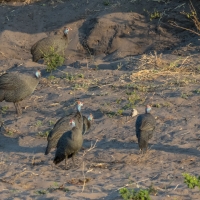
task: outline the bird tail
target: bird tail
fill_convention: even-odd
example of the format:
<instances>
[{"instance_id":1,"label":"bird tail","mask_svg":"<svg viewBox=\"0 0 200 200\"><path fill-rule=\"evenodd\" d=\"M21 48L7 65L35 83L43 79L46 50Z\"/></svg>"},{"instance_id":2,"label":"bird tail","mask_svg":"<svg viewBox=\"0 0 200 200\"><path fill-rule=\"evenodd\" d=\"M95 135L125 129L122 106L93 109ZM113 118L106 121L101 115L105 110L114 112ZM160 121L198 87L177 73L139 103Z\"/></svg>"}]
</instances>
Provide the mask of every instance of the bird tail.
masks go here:
<instances>
[{"instance_id":1,"label":"bird tail","mask_svg":"<svg viewBox=\"0 0 200 200\"><path fill-rule=\"evenodd\" d=\"M67 157L63 154L58 154L60 155L56 155L53 162L55 165L59 163L65 159Z\"/></svg>"},{"instance_id":2,"label":"bird tail","mask_svg":"<svg viewBox=\"0 0 200 200\"><path fill-rule=\"evenodd\" d=\"M48 144L46 148L45 155L48 155L51 149L51 146Z\"/></svg>"},{"instance_id":3,"label":"bird tail","mask_svg":"<svg viewBox=\"0 0 200 200\"><path fill-rule=\"evenodd\" d=\"M4 99L4 92L2 91L0 91L0 101L1 103Z\"/></svg>"},{"instance_id":4,"label":"bird tail","mask_svg":"<svg viewBox=\"0 0 200 200\"><path fill-rule=\"evenodd\" d=\"M148 134L149 133L142 131L139 136L138 139L139 148L142 150L146 150L148 146Z\"/></svg>"}]
</instances>

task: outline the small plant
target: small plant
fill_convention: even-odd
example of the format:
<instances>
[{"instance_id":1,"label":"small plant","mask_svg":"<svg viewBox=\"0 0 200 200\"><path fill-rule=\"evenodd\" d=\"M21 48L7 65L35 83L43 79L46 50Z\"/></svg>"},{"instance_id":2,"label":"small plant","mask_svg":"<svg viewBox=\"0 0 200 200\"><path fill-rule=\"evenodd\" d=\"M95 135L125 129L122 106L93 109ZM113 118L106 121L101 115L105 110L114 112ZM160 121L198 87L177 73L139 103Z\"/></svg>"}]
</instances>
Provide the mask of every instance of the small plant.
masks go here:
<instances>
[{"instance_id":1,"label":"small plant","mask_svg":"<svg viewBox=\"0 0 200 200\"><path fill-rule=\"evenodd\" d=\"M37 119L36 125L37 127L42 126L42 121L38 120Z\"/></svg>"},{"instance_id":2,"label":"small plant","mask_svg":"<svg viewBox=\"0 0 200 200\"><path fill-rule=\"evenodd\" d=\"M82 84L75 84L73 88L75 90L83 89L87 89L88 87L88 85L84 83Z\"/></svg>"},{"instance_id":3,"label":"small plant","mask_svg":"<svg viewBox=\"0 0 200 200\"><path fill-rule=\"evenodd\" d=\"M139 101L141 100L139 96L135 91L131 92L128 92L127 90L126 94L128 95L127 100L128 100L128 104L126 105L126 109L130 108L134 108L135 104Z\"/></svg>"},{"instance_id":4,"label":"small plant","mask_svg":"<svg viewBox=\"0 0 200 200\"><path fill-rule=\"evenodd\" d=\"M49 121L49 125L51 126L55 124L54 121L50 120Z\"/></svg>"},{"instance_id":5,"label":"small plant","mask_svg":"<svg viewBox=\"0 0 200 200\"><path fill-rule=\"evenodd\" d=\"M44 138L48 138L47 137L49 133L49 131L41 132L42 131L38 132L38 134L37 135Z\"/></svg>"},{"instance_id":6,"label":"small plant","mask_svg":"<svg viewBox=\"0 0 200 200\"><path fill-rule=\"evenodd\" d=\"M193 93L200 94L200 89L198 89L193 91L195 92Z\"/></svg>"},{"instance_id":7,"label":"small plant","mask_svg":"<svg viewBox=\"0 0 200 200\"><path fill-rule=\"evenodd\" d=\"M39 190L34 192L39 195L43 195L47 194L48 191L46 190Z\"/></svg>"},{"instance_id":8,"label":"small plant","mask_svg":"<svg viewBox=\"0 0 200 200\"><path fill-rule=\"evenodd\" d=\"M157 103L155 104L153 104L152 107L160 108L161 106L161 104Z\"/></svg>"},{"instance_id":9,"label":"small plant","mask_svg":"<svg viewBox=\"0 0 200 200\"><path fill-rule=\"evenodd\" d=\"M68 73L66 73L66 79L70 81L72 81L76 79L77 78L73 75Z\"/></svg>"},{"instance_id":10,"label":"small plant","mask_svg":"<svg viewBox=\"0 0 200 200\"><path fill-rule=\"evenodd\" d=\"M56 182L54 182L52 187L51 185L50 188L46 189L50 192L52 192L56 190L60 190L64 192L68 192L70 190L66 187L63 186L65 185L60 185Z\"/></svg>"},{"instance_id":11,"label":"small plant","mask_svg":"<svg viewBox=\"0 0 200 200\"><path fill-rule=\"evenodd\" d=\"M188 95L184 93L182 93L181 96L181 98L188 99Z\"/></svg>"},{"instance_id":12,"label":"small plant","mask_svg":"<svg viewBox=\"0 0 200 200\"><path fill-rule=\"evenodd\" d=\"M14 136L13 135L14 132L12 130L8 130L7 132L6 130L6 134L10 136Z\"/></svg>"},{"instance_id":13,"label":"small plant","mask_svg":"<svg viewBox=\"0 0 200 200\"><path fill-rule=\"evenodd\" d=\"M193 11L189 13L185 12L182 12L182 14L186 16L188 19L193 19L196 15L197 17L197 15L196 11Z\"/></svg>"},{"instance_id":14,"label":"small plant","mask_svg":"<svg viewBox=\"0 0 200 200\"><path fill-rule=\"evenodd\" d=\"M49 75L48 79L50 80L54 80L55 78L55 76L51 75Z\"/></svg>"},{"instance_id":15,"label":"small plant","mask_svg":"<svg viewBox=\"0 0 200 200\"><path fill-rule=\"evenodd\" d=\"M199 177L193 176L187 173L184 173L182 174L184 178L184 183L186 183L188 187L188 188L192 189L196 187L196 186L199 187L200 190L200 175Z\"/></svg>"},{"instance_id":16,"label":"small plant","mask_svg":"<svg viewBox=\"0 0 200 200\"><path fill-rule=\"evenodd\" d=\"M116 103L119 104L122 102L122 99L120 98L116 100Z\"/></svg>"},{"instance_id":17,"label":"small plant","mask_svg":"<svg viewBox=\"0 0 200 200\"><path fill-rule=\"evenodd\" d=\"M117 70L120 70L122 67L123 66L121 62L117 64Z\"/></svg>"},{"instance_id":18,"label":"small plant","mask_svg":"<svg viewBox=\"0 0 200 200\"><path fill-rule=\"evenodd\" d=\"M119 109L117 112L118 115L122 115L124 110L123 109Z\"/></svg>"},{"instance_id":19,"label":"small plant","mask_svg":"<svg viewBox=\"0 0 200 200\"><path fill-rule=\"evenodd\" d=\"M2 115L3 113L4 115L7 111L9 107L5 106L1 108Z\"/></svg>"},{"instance_id":20,"label":"small plant","mask_svg":"<svg viewBox=\"0 0 200 200\"><path fill-rule=\"evenodd\" d=\"M157 19L161 17L161 13L156 10L154 10L154 12L150 14L150 21L154 20L152 19Z\"/></svg>"},{"instance_id":21,"label":"small plant","mask_svg":"<svg viewBox=\"0 0 200 200\"><path fill-rule=\"evenodd\" d=\"M80 78L84 78L84 75L82 74L78 74L79 79Z\"/></svg>"},{"instance_id":22,"label":"small plant","mask_svg":"<svg viewBox=\"0 0 200 200\"><path fill-rule=\"evenodd\" d=\"M48 53L44 53L44 60L47 66L46 70L48 71L46 72L52 72L52 71L57 69L57 67L62 66L64 62L64 57L58 54L53 47L51 47L49 52Z\"/></svg>"},{"instance_id":23,"label":"small plant","mask_svg":"<svg viewBox=\"0 0 200 200\"><path fill-rule=\"evenodd\" d=\"M153 19L157 19L161 17L161 13L159 12L155 9L154 8L154 12L150 13L148 10L144 9L142 10L147 13L149 15L150 19L151 22Z\"/></svg>"},{"instance_id":24,"label":"small plant","mask_svg":"<svg viewBox=\"0 0 200 200\"><path fill-rule=\"evenodd\" d=\"M150 197L149 192L148 190L144 190L140 189L140 190L136 192L134 189L121 188L119 191L119 192L124 200L151 200Z\"/></svg>"}]
</instances>

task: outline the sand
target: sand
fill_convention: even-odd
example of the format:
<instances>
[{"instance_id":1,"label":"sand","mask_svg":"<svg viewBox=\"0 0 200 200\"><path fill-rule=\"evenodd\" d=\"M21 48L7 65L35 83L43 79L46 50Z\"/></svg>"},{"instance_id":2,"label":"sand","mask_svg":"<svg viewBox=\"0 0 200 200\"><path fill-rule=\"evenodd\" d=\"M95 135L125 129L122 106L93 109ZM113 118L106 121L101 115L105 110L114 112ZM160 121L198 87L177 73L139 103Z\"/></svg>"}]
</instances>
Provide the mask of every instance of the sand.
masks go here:
<instances>
[{"instance_id":1,"label":"sand","mask_svg":"<svg viewBox=\"0 0 200 200\"><path fill-rule=\"evenodd\" d=\"M189 5L183 1L174 2L168 1L123 1L80 0L52 1L23 1L14 2L0 1L0 73L15 71L22 73L32 74L39 68L43 74L39 84L33 94L21 102L23 113L19 118L16 114L13 103L0 102L3 124L0 135L0 193L1 199L27 199L86 200L90 199L121 200L119 189L123 187L138 189L148 189L152 184L155 191L151 195L152 200L184 200L199 199L199 189L189 190L185 184L182 173L186 172L195 175L199 175L200 165L200 122L199 56L200 44L199 36L188 31L171 26L168 20L173 20L178 24L192 30L196 30L193 22L180 13L182 11L189 12ZM55 149L47 156L43 155L47 144L46 134L60 118L71 113L78 99L84 102L83 113L87 117L91 112L94 116L94 121L90 130L84 137L84 148L76 156L77 167L73 169L71 159L65 171L64 162L55 167L52 162L55 154ZM37 63L32 62L30 47L38 40L63 29L67 26L72 28L69 34L70 42L65 54L65 63L51 74L47 72L45 63L41 60ZM145 104L153 105L152 113L156 119L156 130L153 138L149 143L149 150L146 155L140 155L135 134L135 123L136 117L130 117L132 108L137 109L138 113L144 113ZM163 14L160 19L150 19L150 14L156 10ZM200 3L194 3L199 15Z\"/></svg>"}]
</instances>

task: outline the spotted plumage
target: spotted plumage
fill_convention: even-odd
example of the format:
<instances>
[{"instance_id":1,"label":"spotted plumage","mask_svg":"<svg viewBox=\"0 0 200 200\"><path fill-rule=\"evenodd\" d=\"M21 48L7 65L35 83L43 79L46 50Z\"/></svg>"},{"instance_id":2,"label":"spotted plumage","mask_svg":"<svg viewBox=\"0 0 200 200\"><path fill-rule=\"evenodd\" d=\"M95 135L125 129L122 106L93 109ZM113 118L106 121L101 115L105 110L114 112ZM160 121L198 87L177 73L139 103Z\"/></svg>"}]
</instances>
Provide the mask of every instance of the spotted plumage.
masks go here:
<instances>
[{"instance_id":1,"label":"spotted plumage","mask_svg":"<svg viewBox=\"0 0 200 200\"><path fill-rule=\"evenodd\" d=\"M153 135L155 128L156 123L155 119L153 115L152 116L150 112L151 110L151 106L147 105L145 111L145 113L138 116L136 120L135 126L136 130L136 135L138 140L138 144L140 149L144 154L147 150L148 146L148 142L153 136Z\"/></svg>"},{"instance_id":2,"label":"spotted plumage","mask_svg":"<svg viewBox=\"0 0 200 200\"><path fill-rule=\"evenodd\" d=\"M32 76L24 74L14 72L6 73L1 76L0 77L0 102L4 100L8 102L13 102L15 106L17 114L20 115L22 114L22 110L20 105L20 101L21 101L33 93L39 82L39 78L41 77L41 74L39 70L34 74L36 75Z\"/></svg>"}]
</instances>

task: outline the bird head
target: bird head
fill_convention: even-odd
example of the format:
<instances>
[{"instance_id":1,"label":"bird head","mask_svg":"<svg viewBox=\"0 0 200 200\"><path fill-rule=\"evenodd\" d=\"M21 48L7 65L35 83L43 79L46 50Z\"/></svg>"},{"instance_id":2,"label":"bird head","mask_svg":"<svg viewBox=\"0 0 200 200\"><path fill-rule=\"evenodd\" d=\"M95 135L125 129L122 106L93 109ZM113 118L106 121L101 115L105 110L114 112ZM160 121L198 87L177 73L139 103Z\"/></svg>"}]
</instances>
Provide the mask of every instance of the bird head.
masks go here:
<instances>
[{"instance_id":1,"label":"bird head","mask_svg":"<svg viewBox=\"0 0 200 200\"><path fill-rule=\"evenodd\" d=\"M39 78L41 77L41 73L40 70L37 70L35 74L36 77Z\"/></svg>"},{"instance_id":2,"label":"bird head","mask_svg":"<svg viewBox=\"0 0 200 200\"><path fill-rule=\"evenodd\" d=\"M92 121L93 119L93 115L91 113L88 117L88 121Z\"/></svg>"},{"instance_id":3,"label":"bird head","mask_svg":"<svg viewBox=\"0 0 200 200\"><path fill-rule=\"evenodd\" d=\"M83 102L79 101L77 101L77 108L80 113L81 110L82 105L83 107Z\"/></svg>"},{"instance_id":4,"label":"bird head","mask_svg":"<svg viewBox=\"0 0 200 200\"><path fill-rule=\"evenodd\" d=\"M72 127L72 128L75 127L75 122L72 118L69 123Z\"/></svg>"},{"instance_id":5,"label":"bird head","mask_svg":"<svg viewBox=\"0 0 200 200\"><path fill-rule=\"evenodd\" d=\"M150 113L151 109L151 106L149 105L147 105L145 111L147 112L145 113Z\"/></svg>"},{"instance_id":6,"label":"bird head","mask_svg":"<svg viewBox=\"0 0 200 200\"><path fill-rule=\"evenodd\" d=\"M64 35L67 35L68 34L70 30L73 30L69 27L64 30Z\"/></svg>"}]
</instances>

